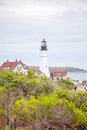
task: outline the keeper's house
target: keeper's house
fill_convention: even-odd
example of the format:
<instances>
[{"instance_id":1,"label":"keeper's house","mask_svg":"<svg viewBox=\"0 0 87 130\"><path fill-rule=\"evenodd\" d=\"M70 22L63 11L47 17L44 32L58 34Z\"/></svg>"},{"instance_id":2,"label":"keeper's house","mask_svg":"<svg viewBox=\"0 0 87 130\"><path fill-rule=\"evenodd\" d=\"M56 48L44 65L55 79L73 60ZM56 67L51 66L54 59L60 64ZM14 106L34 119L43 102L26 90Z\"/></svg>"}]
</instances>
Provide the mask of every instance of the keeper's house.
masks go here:
<instances>
[{"instance_id":1,"label":"keeper's house","mask_svg":"<svg viewBox=\"0 0 87 130\"><path fill-rule=\"evenodd\" d=\"M12 61L7 60L7 61L2 64L0 68L0 71L5 70L13 71L15 73L20 73L27 74L28 70L28 66L26 65L21 61L16 61L18 60Z\"/></svg>"},{"instance_id":2,"label":"keeper's house","mask_svg":"<svg viewBox=\"0 0 87 130\"><path fill-rule=\"evenodd\" d=\"M7 61L3 63L0 67L0 71L5 70L13 71L15 73L21 73L27 75L28 73L29 68L30 69L35 72L36 75L43 75L41 71L40 70L36 70L32 69L22 62L21 59L19 62L18 60L12 61L7 60Z\"/></svg>"}]
</instances>

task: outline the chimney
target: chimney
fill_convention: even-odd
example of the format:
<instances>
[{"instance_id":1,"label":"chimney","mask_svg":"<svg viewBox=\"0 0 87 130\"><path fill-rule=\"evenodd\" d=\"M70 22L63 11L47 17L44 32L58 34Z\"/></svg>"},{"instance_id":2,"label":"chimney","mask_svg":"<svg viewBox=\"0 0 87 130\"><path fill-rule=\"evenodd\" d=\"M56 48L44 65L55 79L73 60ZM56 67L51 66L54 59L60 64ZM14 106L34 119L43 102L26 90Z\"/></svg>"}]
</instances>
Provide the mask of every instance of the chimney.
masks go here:
<instances>
[{"instance_id":1,"label":"chimney","mask_svg":"<svg viewBox=\"0 0 87 130\"><path fill-rule=\"evenodd\" d=\"M19 60L20 63L23 61Z\"/></svg>"},{"instance_id":2,"label":"chimney","mask_svg":"<svg viewBox=\"0 0 87 130\"><path fill-rule=\"evenodd\" d=\"M6 61L9 62L9 60Z\"/></svg>"},{"instance_id":3,"label":"chimney","mask_svg":"<svg viewBox=\"0 0 87 130\"><path fill-rule=\"evenodd\" d=\"M14 61L17 62L17 59Z\"/></svg>"}]
</instances>

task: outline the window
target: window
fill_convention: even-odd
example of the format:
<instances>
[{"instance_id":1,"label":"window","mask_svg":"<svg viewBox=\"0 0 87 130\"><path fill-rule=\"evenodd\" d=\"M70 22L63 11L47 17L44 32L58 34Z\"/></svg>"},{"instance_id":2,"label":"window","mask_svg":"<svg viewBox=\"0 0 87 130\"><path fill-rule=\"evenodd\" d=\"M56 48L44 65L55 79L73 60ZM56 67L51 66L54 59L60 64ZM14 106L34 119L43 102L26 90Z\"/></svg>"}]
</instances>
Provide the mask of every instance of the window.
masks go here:
<instances>
[{"instance_id":1,"label":"window","mask_svg":"<svg viewBox=\"0 0 87 130\"><path fill-rule=\"evenodd\" d=\"M22 69L20 65L19 67L18 65L17 70L21 70Z\"/></svg>"}]
</instances>

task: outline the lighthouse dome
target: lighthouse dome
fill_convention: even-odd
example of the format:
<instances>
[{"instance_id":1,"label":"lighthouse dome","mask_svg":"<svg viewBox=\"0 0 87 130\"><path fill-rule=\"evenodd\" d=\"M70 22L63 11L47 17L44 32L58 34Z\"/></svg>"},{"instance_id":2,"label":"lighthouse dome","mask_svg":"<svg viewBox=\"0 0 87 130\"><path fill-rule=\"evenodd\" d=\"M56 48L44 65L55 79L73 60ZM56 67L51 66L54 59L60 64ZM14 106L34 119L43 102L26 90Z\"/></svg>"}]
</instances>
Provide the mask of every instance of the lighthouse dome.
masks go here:
<instances>
[{"instance_id":1,"label":"lighthouse dome","mask_svg":"<svg viewBox=\"0 0 87 130\"><path fill-rule=\"evenodd\" d=\"M41 46L41 50L40 48L41 51L46 50L47 52L48 48L47 50L47 45L45 39L43 39L41 43L42 43Z\"/></svg>"}]
</instances>

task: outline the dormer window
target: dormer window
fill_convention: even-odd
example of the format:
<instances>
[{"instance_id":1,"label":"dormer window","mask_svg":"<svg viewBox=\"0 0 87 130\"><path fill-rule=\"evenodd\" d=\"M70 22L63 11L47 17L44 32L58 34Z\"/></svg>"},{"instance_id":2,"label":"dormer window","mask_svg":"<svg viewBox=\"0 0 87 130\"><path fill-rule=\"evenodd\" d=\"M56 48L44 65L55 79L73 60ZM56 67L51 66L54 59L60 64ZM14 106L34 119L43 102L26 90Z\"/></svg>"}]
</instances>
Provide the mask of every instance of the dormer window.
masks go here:
<instances>
[{"instance_id":1,"label":"dormer window","mask_svg":"<svg viewBox=\"0 0 87 130\"><path fill-rule=\"evenodd\" d=\"M20 65L19 67L18 65L17 70L21 70L22 69Z\"/></svg>"}]
</instances>

